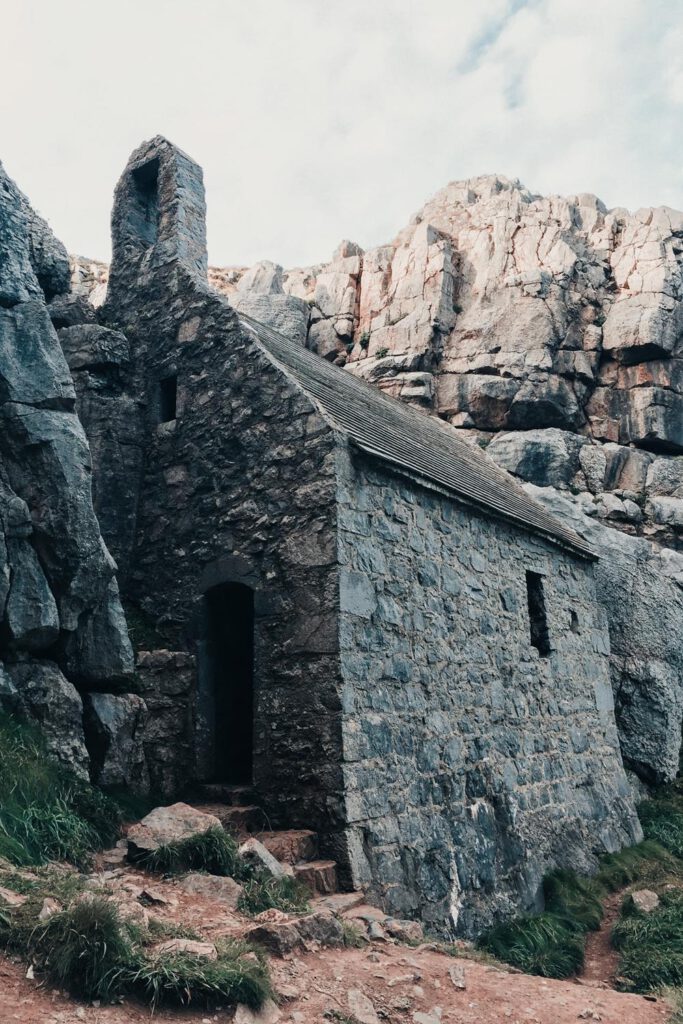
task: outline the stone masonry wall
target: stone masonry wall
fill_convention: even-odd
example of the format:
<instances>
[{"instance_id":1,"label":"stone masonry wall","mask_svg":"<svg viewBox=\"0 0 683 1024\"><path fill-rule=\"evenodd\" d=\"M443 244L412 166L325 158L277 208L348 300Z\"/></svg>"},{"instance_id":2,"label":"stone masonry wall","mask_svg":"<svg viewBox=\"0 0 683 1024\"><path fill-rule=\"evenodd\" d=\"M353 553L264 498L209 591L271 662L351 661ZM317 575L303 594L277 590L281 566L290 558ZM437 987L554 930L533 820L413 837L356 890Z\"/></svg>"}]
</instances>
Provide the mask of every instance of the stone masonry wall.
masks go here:
<instances>
[{"instance_id":1,"label":"stone masonry wall","mask_svg":"<svg viewBox=\"0 0 683 1024\"><path fill-rule=\"evenodd\" d=\"M339 553L342 566L340 631L344 677L344 766L349 847L355 882L367 885L392 913L419 916L442 933L446 922L460 933L473 934L497 917L538 904L541 875L555 864L590 870L595 855L640 838L619 751L608 668L609 639L595 597L591 565L509 525L479 515L359 457L341 460ZM551 643L550 656L542 657L530 643L525 570L543 574Z\"/></svg>"},{"instance_id":2,"label":"stone masonry wall","mask_svg":"<svg viewBox=\"0 0 683 1024\"><path fill-rule=\"evenodd\" d=\"M119 184L114 212L114 257L103 318L125 332L144 387L137 397L145 412L144 459L138 505L136 547L127 572L127 596L168 635L175 651L200 655L200 677L204 635L203 594L214 585L232 581L252 587L255 597L255 787L272 821L331 830L341 826L341 770L334 453L335 437L311 403L268 359L225 300L210 290L204 280L202 171L166 141L156 139L134 154ZM138 199L132 194L136 170L149 164L158 160L158 238L152 243L140 227ZM159 382L171 375L178 377L176 419L160 423ZM196 734L198 775L211 775L211 736L200 716Z\"/></svg>"}]
</instances>

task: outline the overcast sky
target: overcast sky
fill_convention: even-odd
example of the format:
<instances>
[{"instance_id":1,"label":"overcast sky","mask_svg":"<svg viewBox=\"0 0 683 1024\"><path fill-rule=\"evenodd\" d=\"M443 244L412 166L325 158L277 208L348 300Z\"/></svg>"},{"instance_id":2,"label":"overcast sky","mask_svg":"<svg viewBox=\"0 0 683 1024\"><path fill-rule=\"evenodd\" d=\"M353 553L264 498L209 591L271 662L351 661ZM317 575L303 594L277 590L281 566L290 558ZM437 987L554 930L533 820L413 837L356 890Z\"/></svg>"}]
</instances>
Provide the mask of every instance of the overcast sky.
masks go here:
<instances>
[{"instance_id":1,"label":"overcast sky","mask_svg":"<svg viewBox=\"0 0 683 1024\"><path fill-rule=\"evenodd\" d=\"M326 260L343 236L368 247L390 240L428 196L451 180L495 171L522 180L531 190L547 193L595 192L610 206L669 205L683 209L683 0L0 0L0 160L72 253L109 258L109 215L113 188L132 148L157 133L165 134L204 167L208 206L209 258L213 264L248 264L265 257L290 266Z\"/></svg>"}]
</instances>

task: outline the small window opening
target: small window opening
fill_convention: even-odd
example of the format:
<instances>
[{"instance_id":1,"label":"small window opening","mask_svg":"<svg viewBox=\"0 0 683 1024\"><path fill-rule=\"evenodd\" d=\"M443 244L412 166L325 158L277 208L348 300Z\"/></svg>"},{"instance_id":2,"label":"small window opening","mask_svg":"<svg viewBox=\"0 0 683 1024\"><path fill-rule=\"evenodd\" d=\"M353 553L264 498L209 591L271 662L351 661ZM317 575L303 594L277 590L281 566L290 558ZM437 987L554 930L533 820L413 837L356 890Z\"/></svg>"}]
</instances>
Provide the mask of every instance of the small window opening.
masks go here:
<instances>
[{"instance_id":1,"label":"small window opening","mask_svg":"<svg viewBox=\"0 0 683 1024\"><path fill-rule=\"evenodd\" d=\"M543 656L547 656L550 652L550 646L543 578L539 573L527 571L526 576L528 606L530 629L530 642L539 652Z\"/></svg>"},{"instance_id":2,"label":"small window opening","mask_svg":"<svg viewBox=\"0 0 683 1024\"><path fill-rule=\"evenodd\" d=\"M163 423L175 420L177 412L177 376L173 375L162 379L159 383L159 422Z\"/></svg>"},{"instance_id":3,"label":"small window opening","mask_svg":"<svg viewBox=\"0 0 683 1024\"><path fill-rule=\"evenodd\" d=\"M133 185L133 204L131 212L131 225L136 234L149 246L153 246L157 239L159 210L158 189L158 178L159 162L157 158L132 171L131 177Z\"/></svg>"}]
</instances>

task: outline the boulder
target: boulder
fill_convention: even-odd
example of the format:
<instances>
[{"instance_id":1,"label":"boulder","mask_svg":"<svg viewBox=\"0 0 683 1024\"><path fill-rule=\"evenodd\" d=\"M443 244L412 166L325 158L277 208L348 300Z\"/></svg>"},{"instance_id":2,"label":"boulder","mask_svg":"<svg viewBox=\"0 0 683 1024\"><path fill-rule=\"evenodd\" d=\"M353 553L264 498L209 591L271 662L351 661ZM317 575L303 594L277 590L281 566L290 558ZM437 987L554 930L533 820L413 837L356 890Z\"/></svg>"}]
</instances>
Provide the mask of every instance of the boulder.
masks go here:
<instances>
[{"instance_id":1,"label":"boulder","mask_svg":"<svg viewBox=\"0 0 683 1024\"><path fill-rule=\"evenodd\" d=\"M96 324L96 312L86 296L68 293L55 296L49 303L48 312L53 325L57 329L84 324Z\"/></svg>"},{"instance_id":2,"label":"boulder","mask_svg":"<svg viewBox=\"0 0 683 1024\"><path fill-rule=\"evenodd\" d=\"M179 883L182 889L191 894L196 894L217 902L223 903L231 909L236 909L244 888L232 878L200 873L191 873L184 876Z\"/></svg>"},{"instance_id":3,"label":"boulder","mask_svg":"<svg viewBox=\"0 0 683 1024\"><path fill-rule=\"evenodd\" d=\"M303 346L306 341L309 316L309 306L302 300L291 295L272 293L265 294L242 291L230 295L230 303L235 309L284 334L289 338L298 342Z\"/></svg>"},{"instance_id":4,"label":"boulder","mask_svg":"<svg viewBox=\"0 0 683 1024\"><path fill-rule=\"evenodd\" d=\"M59 341L70 370L75 371L87 369L94 370L101 370L105 368L125 366L130 361L130 348L127 338L120 332L96 324L86 323L60 329L58 333Z\"/></svg>"},{"instance_id":5,"label":"boulder","mask_svg":"<svg viewBox=\"0 0 683 1024\"><path fill-rule=\"evenodd\" d=\"M657 909L660 903L659 897L654 891L646 889L634 891L630 893L630 900L634 908L641 913L648 914Z\"/></svg>"},{"instance_id":6,"label":"boulder","mask_svg":"<svg viewBox=\"0 0 683 1024\"><path fill-rule=\"evenodd\" d=\"M26 204L29 228L29 241L30 261L46 300L69 291L71 274L68 254L64 245L56 238L46 221Z\"/></svg>"},{"instance_id":7,"label":"boulder","mask_svg":"<svg viewBox=\"0 0 683 1024\"><path fill-rule=\"evenodd\" d=\"M495 437L487 447L487 453L499 466L522 479L540 486L554 486L560 488L567 488L581 467L580 458L583 450L588 444L588 440L573 433L555 428L543 428L502 434Z\"/></svg>"},{"instance_id":8,"label":"boulder","mask_svg":"<svg viewBox=\"0 0 683 1024\"><path fill-rule=\"evenodd\" d=\"M275 1002L271 999L267 999L258 1011L252 1010L244 1004L238 1004L233 1019L233 1024L274 1024L281 1019L282 1014Z\"/></svg>"},{"instance_id":9,"label":"boulder","mask_svg":"<svg viewBox=\"0 0 683 1024\"><path fill-rule=\"evenodd\" d=\"M117 592L111 585L115 566L103 543L92 502L92 468L87 442L74 408L76 392L45 302L51 300L54 311L71 309L66 318L89 316L83 309L79 315L64 296L70 285L70 268L66 251L0 166L0 605L3 631L13 652L53 650L71 679L119 677L131 671L132 655ZM82 673L68 656L69 634L77 634L74 646L77 657L89 662ZM82 766L87 763L82 750L74 752L75 762ZM62 731L65 722L58 718L55 728Z\"/></svg>"},{"instance_id":10,"label":"boulder","mask_svg":"<svg viewBox=\"0 0 683 1024\"><path fill-rule=\"evenodd\" d=\"M67 364L43 301L33 299L18 304L9 309L0 308L0 403L12 402L55 409L74 410L75 392Z\"/></svg>"},{"instance_id":11,"label":"boulder","mask_svg":"<svg viewBox=\"0 0 683 1024\"><path fill-rule=\"evenodd\" d=\"M5 670L18 694L21 715L39 726L49 751L55 759L85 780L89 780L89 759L82 725L83 711L81 698L75 688L62 674L58 666L51 661L26 661L5 666Z\"/></svg>"},{"instance_id":12,"label":"boulder","mask_svg":"<svg viewBox=\"0 0 683 1024\"><path fill-rule=\"evenodd\" d=\"M50 647L59 637L59 618L56 602L50 589L35 551L27 539L10 539L6 541L7 558L11 576L11 583L5 609L5 618L13 647L30 651L36 651Z\"/></svg>"},{"instance_id":13,"label":"boulder","mask_svg":"<svg viewBox=\"0 0 683 1024\"><path fill-rule=\"evenodd\" d=\"M96 784L105 787L125 787L136 793L145 793L149 791L149 778L143 745L144 731L147 718L147 711L143 698L134 694L89 693L83 696L85 738L91 760L92 779Z\"/></svg>"},{"instance_id":14,"label":"boulder","mask_svg":"<svg viewBox=\"0 0 683 1024\"><path fill-rule=\"evenodd\" d=\"M239 853L242 858L249 866L258 871L273 877L284 877L287 873L285 868L268 850L264 845L255 838L251 837L239 846Z\"/></svg>"},{"instance_id":15,"label":"boulder","mask_svg":"<svg viewBox=\"0 0 683 1024\"><path fill-rule=\"evenodd\" d=\"M330 911L322 910L310 914L287 920L261 922L248 930L245 934L245 940L262 946L274 955L282 957L297 949L305 948L308 943L315 942L322 946L340 947L344 942L344 934L341 922Z\"/></svg>"},{"instance_id":16,"label":"boulder","mask_svg":"<svg viewBox=\"0 0 683 1024\"><path fill-rule=\"evenodd\" d=\"M63 653L65 668L69 675L84 688L128 690L131 686L134 669L134 657L128 633L126 621L120 600L117 580L110 578L99 601L81 615L74 630L66 635L63 642Z\"/></svg>"},{"instance_id":17,"label":"boulder","mask_svg":"<svg viewBox=\"0 0 683 1024\"><path fill-rule=\"evenodd\" d=\"M157 807L139 822L131 827L128 832L128 857L133 861L152 852L161 846L187 839L206 832L214 828L222 828L219 819L213 815L205 813L180 801L170 806Z\"/></svg>"}]
</instances>

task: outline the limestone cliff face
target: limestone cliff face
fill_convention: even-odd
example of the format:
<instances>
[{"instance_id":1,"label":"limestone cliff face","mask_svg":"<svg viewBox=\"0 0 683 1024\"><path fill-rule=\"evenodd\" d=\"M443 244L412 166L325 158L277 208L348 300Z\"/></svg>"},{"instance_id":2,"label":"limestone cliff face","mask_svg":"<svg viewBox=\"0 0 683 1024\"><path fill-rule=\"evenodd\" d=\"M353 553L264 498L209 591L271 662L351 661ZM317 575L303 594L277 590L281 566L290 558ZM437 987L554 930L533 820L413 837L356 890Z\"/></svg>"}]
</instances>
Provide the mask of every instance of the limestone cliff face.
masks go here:
<instances>
[{"instance_id":1,"label":"limestone cliff face","mask_svg":"<svg viewBox=\"0 0 683 1024\"><path fill-rule=\"evenodd\" d=\"M92 468L88 443L75 410L75 392L70 372L51 319L48 302L68 307L70 276L67 252L0 166L0 705L39 722L54 753L84 776L89 764L80 691L125 688L134 666L115 576L116 566L103 541L91 498Z\"/></svg>"},{"instance_id":2,"label":"limestone cliff face","mask_svg":"<svg viewBox=\"0 0 683 1024\"><path fill-rule=\"evenodd\" d=\"M666 208L608 211L594 195L542 198L506 178L487 176L450 184L434 196L391 243L365 252L351 242L342 242L329 263L288 270L266 261L251 268L209 268L209 281L233 303L398 397L435 413L486 444L494 437L491 452L506 468L533 483L567 489L579 495L584 511L621 529L678 548L683 534L683 243L683 213ZM77 258L73 263L74 287L98 304L105 298L106 266Z\"/></svg>"}]
</instances>

